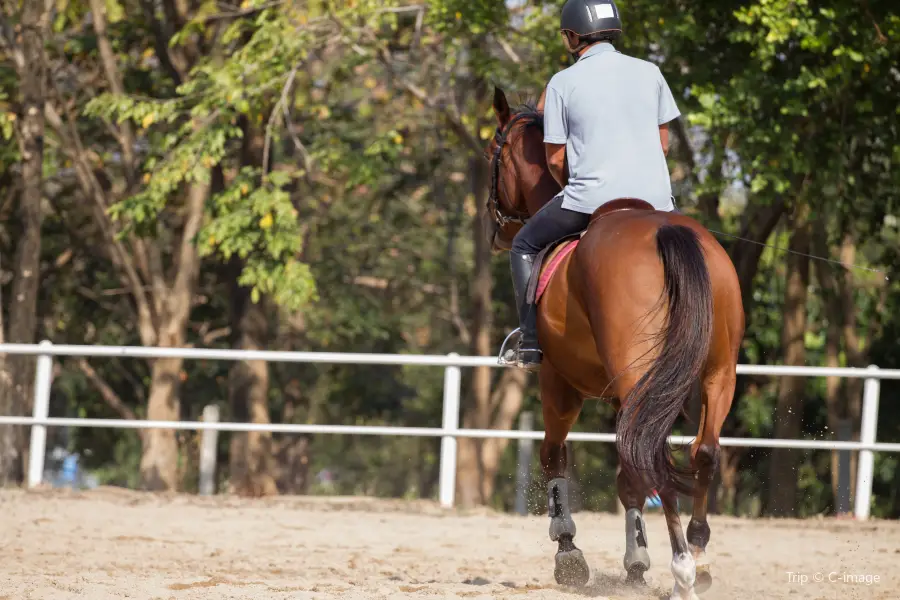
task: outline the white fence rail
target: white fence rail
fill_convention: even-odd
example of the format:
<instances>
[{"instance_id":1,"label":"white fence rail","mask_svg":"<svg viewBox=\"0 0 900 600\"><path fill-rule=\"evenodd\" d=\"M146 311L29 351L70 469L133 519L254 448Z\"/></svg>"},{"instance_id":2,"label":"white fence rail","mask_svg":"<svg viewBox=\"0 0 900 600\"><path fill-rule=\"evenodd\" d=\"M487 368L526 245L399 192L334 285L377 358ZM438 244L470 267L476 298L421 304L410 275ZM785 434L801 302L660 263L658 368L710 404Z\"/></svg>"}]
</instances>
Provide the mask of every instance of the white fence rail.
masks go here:
<instances>
[{"instance_id":1,"label":"white fence rail","mask_svg":"<svg viewBox=\"0 0 900 600\"><path fill-rule=\"evenodd\" d=\"M461 367L500 367L494 357L436 356L228 350L180 348L56 345L44 340L41 344L0 344L0 354L38 356L32 417L0 416L0 425L30 425L31 429L28 485L32 487L42 483L47 426L247 432L256 431L289 434L325 434L436 437L441 437L439 496L442 506L454 506L457 438L497 438L539 441L544 436L541 431L459 429ZM178 358L200 360L259 360L271 362L379 365L406 365L444 367L443 419L441 428L429 428L295 424L220 423L213 420L172 422L137 420L65 418L48 417L54 356L156 358ZM721 446L860 451L854 512L858 519L867 519L870 511L874 461L873 452L900 452L899 443L876 443L880 379L900 379L900 370L885 370L873 365L866 369L781 366L739 365L736 372L741 375L865 378L860 441L792 440L748 438L720 438ZM615 442L615 433L575 433L569 434L570 441ZM670 443L687 444L694 440L693 436L670 436ZM203 443L207 454L213 451L214 438ZM209 482L210 473L204 473L204 480ZM211 493L207 482L204 492Z\"/></svg>"}]
</instances>

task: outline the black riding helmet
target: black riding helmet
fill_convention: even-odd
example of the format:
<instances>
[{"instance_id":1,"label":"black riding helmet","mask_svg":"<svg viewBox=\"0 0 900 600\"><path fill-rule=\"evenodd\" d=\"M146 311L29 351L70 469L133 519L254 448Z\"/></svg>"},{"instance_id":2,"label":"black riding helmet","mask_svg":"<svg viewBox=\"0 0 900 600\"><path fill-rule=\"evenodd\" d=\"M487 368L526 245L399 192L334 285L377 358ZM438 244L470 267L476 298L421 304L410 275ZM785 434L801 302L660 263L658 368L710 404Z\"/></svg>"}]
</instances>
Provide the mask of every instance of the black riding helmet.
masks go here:
<instances>
[{"instance_id":1,"label":"black riding helmet","mask_svg":"<svg viewBox=\"0 0 900 600\"><path fill-rule=\"evenodd\" d=\"M568 0L562 8L560 30L564 32L568 31L581 38L589 38L583 41L592 42L601 39L616 39L622 32L622 25L618 10L613 0Z\"/></svg>"}]
</instances>

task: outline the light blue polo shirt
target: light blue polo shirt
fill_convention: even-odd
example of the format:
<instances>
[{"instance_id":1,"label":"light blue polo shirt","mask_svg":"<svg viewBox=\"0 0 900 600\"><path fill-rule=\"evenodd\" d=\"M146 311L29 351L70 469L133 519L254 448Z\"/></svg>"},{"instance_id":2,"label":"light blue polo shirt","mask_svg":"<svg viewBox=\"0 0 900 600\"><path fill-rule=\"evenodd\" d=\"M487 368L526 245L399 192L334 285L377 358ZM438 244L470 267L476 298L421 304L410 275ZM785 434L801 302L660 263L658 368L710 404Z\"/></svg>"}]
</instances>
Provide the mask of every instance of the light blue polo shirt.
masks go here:
<instances>
[{"instance_id":1,"label":"light blue polo shirt","mask_svg":"<svg viewBox=\"0 0 900 600\"><path fill-rule=\"evenodd\" d=\"M556 74L548 83L544 109L544 142L567 145L569 177L561 207L584 213L592 213L605 202L624 197L646 200L660 210L674 211L670 175L660 140L659 127L677 118L681 114L660 69L653 63L621 54L611 44L603 42L590 47L574 65Z\"/></svg>"}]
</instances>

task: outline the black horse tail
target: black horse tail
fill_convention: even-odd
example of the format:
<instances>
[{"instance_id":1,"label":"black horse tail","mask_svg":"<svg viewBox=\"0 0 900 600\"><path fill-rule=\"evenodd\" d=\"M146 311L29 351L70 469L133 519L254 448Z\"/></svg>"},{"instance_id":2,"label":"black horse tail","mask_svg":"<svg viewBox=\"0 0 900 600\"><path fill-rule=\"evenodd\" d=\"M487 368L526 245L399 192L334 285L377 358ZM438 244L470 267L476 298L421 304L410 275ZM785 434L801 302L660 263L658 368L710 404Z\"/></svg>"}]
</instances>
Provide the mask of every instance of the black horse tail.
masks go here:
<instances>
[{"instance_id":1,"label":"black horse tail","mask_svg":"<svg viewBox=\"0 0 900 600\"><path fill-rule=\"evenodd\" d=\"M700 240L696 232L686 226L665 224L656 232L657 250L663 266L668 305L668 315L665 326L658 334L662 346L658 357L623 400L617 424L617 449L623 469L629 475L659 490L666 487L687 495L693 494L694 471L690 468L677 466L667 441L678 415L682 412L704 368L711 343L713 327L713 304L710 278Z\"/></svg>"}]
</instances>

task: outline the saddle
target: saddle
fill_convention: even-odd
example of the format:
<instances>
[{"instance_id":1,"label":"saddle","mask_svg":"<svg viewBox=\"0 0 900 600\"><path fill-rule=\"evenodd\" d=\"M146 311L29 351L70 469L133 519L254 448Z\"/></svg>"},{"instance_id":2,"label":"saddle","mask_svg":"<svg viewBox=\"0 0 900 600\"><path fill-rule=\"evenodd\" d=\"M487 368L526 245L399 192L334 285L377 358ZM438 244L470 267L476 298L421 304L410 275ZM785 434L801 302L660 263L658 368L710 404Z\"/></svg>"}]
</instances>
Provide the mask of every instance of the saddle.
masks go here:
<instances>
[{"instance_id":1,"label":"saddle","mask_svg":"<svg viewBox=\"0 0 900 600\"><path fill-rule=\"evenodd\" d=\"M656 210L650 203L636 198L621 198L606 203L600 207L592 214L587 228L577 233L566 236L550 244L541 251L535 259L532 271L526 291L526 300L528 304L537 305L559 266L565 258L575 250L581 238L593 224L612 213L627 210Z\"/></svg>"}]
</instances>

